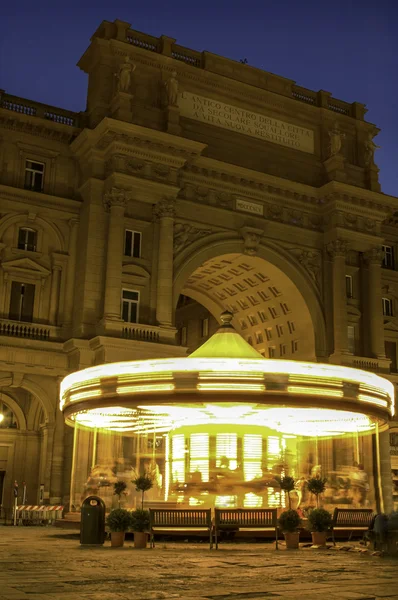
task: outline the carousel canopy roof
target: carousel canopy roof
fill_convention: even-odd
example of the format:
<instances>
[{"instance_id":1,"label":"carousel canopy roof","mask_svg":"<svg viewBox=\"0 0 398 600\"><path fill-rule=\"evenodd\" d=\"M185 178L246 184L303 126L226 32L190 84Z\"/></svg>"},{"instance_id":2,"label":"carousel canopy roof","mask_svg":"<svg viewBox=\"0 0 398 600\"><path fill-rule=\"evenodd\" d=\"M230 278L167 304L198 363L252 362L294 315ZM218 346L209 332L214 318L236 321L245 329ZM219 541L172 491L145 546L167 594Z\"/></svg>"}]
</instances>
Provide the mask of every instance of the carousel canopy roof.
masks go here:
<instances>
[{"instance_id":1,"label":"carousel canopy roof","mask_svg":"<svg viewBox=\"0 0 398 600\"><path fill-rule=\"evenodd\" d=\"M394 414L394 386L390 381L370 372L337 365L277 359L265 359L236 332L231 323L233 315L227 312L221 315L222 324L215 334L202 346L186 358L179 357L103 364L72 373L62 380L60 394L60 407L68 424L124 432L168 431L187 423L230 423L261 424L281 432L305 435L342 435L350 431L362 432L374 430L376 424L386 428L390 416Z\"/></svg>"},{"instance_id":2,"label":"carousel canopy roof","mask_svg":"<svg viewBox=\"0 0 398 600\"><path fill-rule=\"evenodd\" d=\"M190 354L190 358L233 358L256 359L263 359L262 355L245 341L241 335L236 331L231 322L233 317L232 312L226 311L221 314L222 324L213 336L195 351Z\"/></svg>"}]
</instances>

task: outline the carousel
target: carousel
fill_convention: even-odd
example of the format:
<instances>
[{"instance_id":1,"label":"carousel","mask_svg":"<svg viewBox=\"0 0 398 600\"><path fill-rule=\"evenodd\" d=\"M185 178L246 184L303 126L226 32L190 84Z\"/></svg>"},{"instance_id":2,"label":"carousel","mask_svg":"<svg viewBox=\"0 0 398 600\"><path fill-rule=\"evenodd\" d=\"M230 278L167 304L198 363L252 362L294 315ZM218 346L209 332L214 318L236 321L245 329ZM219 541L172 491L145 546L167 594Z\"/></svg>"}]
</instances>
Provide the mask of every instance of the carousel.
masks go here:
<instances>
[{"instance_id":1,"label":"carousel","mask_svg":"<svg viewBox=\"0 0 398 600\"><path fill-rule=\"evenodd\" d=\"M277 484L282 475L292 475L297 483L290 499L295 507L311 506L312 499L306 490L306 480L313 475L328 478L323 506L379 507L381 497L379 433L386 429L394 408L394 390L391 382L371 372L335 365L277 359L265 359L238 334L231 323L233 315L227 312L221 316L222 325L210 339L188 357L121 362L101 365L76 372L66 377L61 383L60 404L66 423L75 428L70 503L77 511L86 496L94 493L103 497L109 509L115 505L113 482L120 480L127 482L127 492L123 499L123 506L134 507L137 501L132 479L146 471L153 477L154 485L148 498L150 502L209 507L283 507L286 499Z\"/></svg>"}]
</instances>

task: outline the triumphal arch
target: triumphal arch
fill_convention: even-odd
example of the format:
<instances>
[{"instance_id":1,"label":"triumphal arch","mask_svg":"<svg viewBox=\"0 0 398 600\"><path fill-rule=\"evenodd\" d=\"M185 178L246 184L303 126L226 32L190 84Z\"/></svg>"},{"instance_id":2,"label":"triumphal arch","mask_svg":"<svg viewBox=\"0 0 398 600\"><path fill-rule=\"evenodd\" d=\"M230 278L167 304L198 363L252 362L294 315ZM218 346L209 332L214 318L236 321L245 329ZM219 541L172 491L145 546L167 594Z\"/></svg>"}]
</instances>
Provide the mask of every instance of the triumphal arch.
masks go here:
<instances>
[{"instance_id":1,"label":"triumphal arch","mask_svg":"<svg viewBox=\"0 0 398 600\"><path fill-rule=\"evenodd\" d=\"M298 480L320 471L335 484L330 496L347 504L356 502L350 487L360 464L367 477L367 502L389 509L394 505L390 471L398 479L397 449L392 388L377 400L385 412L378 425L376 409L371 412L373 426L346 428L337 439L326 426L311 441L291 441L298 433L289 425L261 433L251 416L245 430L235 405L232 430L224 416L217 434L191 422L192 431L175 434L169 414L119 431L99 412L97 423L84 417L88 408L82 404L80 418L64 417L59 407L59 384L64 377L86 368L124 361L179 359L196 350L219 328L221 313L230 313L234 330L260 359L322 363L372 372L394 384L397 378L395 300L398 289L395 261L397 199L381 192L375 159L377 127L365 120L366 106L335 99L330 92L309 90L286 78L207 52L193 51L164 35L158 38L133 30L129 24L118 20L100 24L78 65L88 77L87 107L78 114L3 93L0 103L1 152L0 287L0 386L4 426L0 426L0 462L4 507L12 504L14 480L26 482L30 502L66 503L77 509L86 494L108 489L117 478L131 480L133 472L151 468L157 481L155 501L179 496L180 485L209 481L219 469L243 469L245 482L289 469ZM78 376L79 392L63 387L68 403L104 394L102 387L87 391ZM231 494L218 494L227 505L258 503L250 489L245 500ZM276 491L271 493L273 503L281 501ZM159 426L160 418L165 418L170 428Z\"/></svg>"}]
</instances>

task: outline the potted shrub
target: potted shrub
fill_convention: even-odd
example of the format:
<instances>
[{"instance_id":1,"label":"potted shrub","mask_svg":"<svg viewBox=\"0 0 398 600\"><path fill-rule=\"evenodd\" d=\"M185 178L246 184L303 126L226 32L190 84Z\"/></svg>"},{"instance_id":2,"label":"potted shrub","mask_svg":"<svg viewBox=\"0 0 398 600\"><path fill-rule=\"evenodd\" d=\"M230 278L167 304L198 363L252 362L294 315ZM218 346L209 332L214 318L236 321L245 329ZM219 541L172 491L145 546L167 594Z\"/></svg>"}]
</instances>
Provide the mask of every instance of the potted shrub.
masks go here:
<instances>
[{"instance_id":1,"label":"potted shrub","mask_svg":"<svg viewBox=\"0 0 398 600\"><path fill-rule=\"evenodd\" d=\"M311 511L308 516L308 527L312 534L312 541L313 545L322 546L326 546L327 532L330 528L332 523L332 515L326 510L322 508L316 508Z\"/></svg>"},{"instance_id":2,"label":"potted shrub","mask_svg":"<svg viewBox=\"0 0 398 600\"><path fill-rule=\"evenodd\" d=\"M140 507L131 513L131 527L134 533L134 548L146 548L147 544L148 535L149 527L149 511L145 510Z\"/></svg>"},{"instance_id":3,"label":"potted shrub","mask_svg":"<svg viewBox=\"0 0 398 600\"><path fill-rule=\"evenodd\" d=\"M119 547L123 546L126 531L131 528L131 513L125 509L118 508L111 511L108 516L106 522L111 532L111 547Z\"/></svg>"},{"instance_id":4,"label":"potted shrub","mask_svg":"<svg viewBox=\"0 0 398 600\"><path fill-rule=\"evenodd\" d=\"M289 509L289 510L282 512L278 520L278 524L284 535L285 540L287 549L299 549L299 534L300 536L299 528L301 524L301 519L299 515L296 510Z\"/></svg>"},{"instance_id":5,"label":"potted shrub","mask_svg":"<svg viewBox=\"0 0 398 600\"><path fill-rule=\"evenodd\" d=\"M319 496L325 491L327 480L326 478L322 478L318 476L319 477L312 477L307 481L307 485L308 491L316 496L316 507L319 508Z\"/></svg>"},{"instance_id":6,"label":"potted shrub","mask_svg":"<svg viewBox=\"0 0 398 600\"><path fill-rule=\"evenodd\" d=\"M121 495L126 494L127 484L123 481L119 480L113 484L114 490L113 494L118 496L118 506L120 509L121 505Z\"/></svg>"},{"instance_id":7,"label":"potted shrub","mask_svg":"<svg viewBox=\"0 0 398 600\"><path fill-rule=\"evenodd\" d=\"M137 491L142 493L141 508L144 509L144 493L153 487L153 479L148 473L144 472L144 474L131 481L135 485L136 491Z\"/></svg>"},{"instance_id":8,"label":"potted shrub","mask_svg":"<svg viewBox=\"0 0 398 600\"><path fill-rule=\"evenodd\" d=\"M277 481L279 485L281 490L284 491L286 496L287 496L289 509L291 509L291 501L290 492L294 490L295 488L295 481L293 477L287 475L285 476L275 476L275 480Z\"/></svg>"}]
</instances>

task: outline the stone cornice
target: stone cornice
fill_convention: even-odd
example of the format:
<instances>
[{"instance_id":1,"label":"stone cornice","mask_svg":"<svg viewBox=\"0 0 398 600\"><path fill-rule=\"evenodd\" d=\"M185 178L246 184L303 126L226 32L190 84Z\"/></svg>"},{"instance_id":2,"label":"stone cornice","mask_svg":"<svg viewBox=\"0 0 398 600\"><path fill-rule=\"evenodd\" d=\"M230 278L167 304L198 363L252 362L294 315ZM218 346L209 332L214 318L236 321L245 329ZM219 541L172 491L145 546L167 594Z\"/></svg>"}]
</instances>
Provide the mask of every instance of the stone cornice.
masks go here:
<instances>
[{"instance_id":1,"label":"stone cornice","mask_svg":"<svg viewBox=\"0 0 398 600\"><path fill-rule=\"evenodd\" d=\"M116 141L120 144L134 146L145 147L147 152L151 152L166 157L179 158L181 167L187 161L196 158L207 146L201 143L160 131L121 121L105 117L97 126L94 130L89 131L85 130L79 136L71 145L72 150L77 154L81 154L84 147L92 149L93 148L102 151L106 150L111 143Z\"/></svg>"},{"instance_id":2,"label":"stone cornice","mask_svg":"<svg viewBox=\"0 0 398 600\"><path fill-rule=\"evenodd\" d=\"M67 144L81 131L79 128L73 127L35 116L31 116L23 114L0 108L0 128L17 131L52 140Z\"/></svg>"},{"instance_id":3,"label":"stone cornice","mask_svg":"<svg viewBox=\"0 0 398 600\"><path fill-rule=\"evenodd\" d=\"M180 189L179 187L134 176L118 173L114 173L104 182L104 186L108 189L114 187L122 189L129 193L129 200L154 204L163 197L176 198Z\"/></svg>"},{"instance_id":4,"label":"stone cornice","mask_svg":"<svg viewBox=\"0 0 398 600\"><path fill-rule=\"evenodd\" d=\"M81 205L80 201L46 194L29 190L4 185L0 184L0 194L3 203L8 200L13 203L19 203L31 206L33 205L39 208L41 213L43 208L58 212L61 218L71 218L79 215Z\"/></svg>"},{"instance_id":5,"label":"stone cornice","mask_svg":"<svg viewBox=\"0 0 398 600\"><path fill-rule=\"evenodd\" d=\"M282 196L294 200L307 202L314 205L321 204L321 201L318 196L318 189L310 186L249 169L232 164L201 156L196 159L193 163L188 165L183 169L182 174L183 178L187 180L193 181L206 178L210 182L220 186L225 190L229 186L236 194L237 187L242 192L249 190L263 194L270 194Z\"/></svg>"},{"instance_id":6,"label":"stone cornice","mask_svg":"<svg viewBox=\"0 0 398 600\"><path fill-rule=\"evenodd\" d=\"M398 210L398 198L378 192L335 181L332 181L319 188L319 193L327 200L336 198L336 195L345 201L354 205L366 207L376 210L386 211L390 214Z\"/></svg>"}]
</instances>

